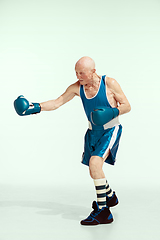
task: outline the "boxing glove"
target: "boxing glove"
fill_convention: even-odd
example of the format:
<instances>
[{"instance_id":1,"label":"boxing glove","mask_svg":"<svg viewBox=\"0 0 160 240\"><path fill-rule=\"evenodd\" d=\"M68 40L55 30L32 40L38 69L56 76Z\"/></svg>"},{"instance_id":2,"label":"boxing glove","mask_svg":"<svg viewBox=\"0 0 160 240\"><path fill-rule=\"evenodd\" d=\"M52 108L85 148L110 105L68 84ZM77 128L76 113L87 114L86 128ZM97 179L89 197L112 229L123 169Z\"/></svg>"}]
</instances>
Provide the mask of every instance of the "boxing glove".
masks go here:
<instances>
[{"instance_id":1,"label":"boxing glove","mask_svg":"<svg viewBox=\"0 0 160 240\"><path fill-rule=\"evenodd\" d=\"M103 107L97 107L97 108L92 111L94 112L91 112L91 116L92 122L96 125L101 126L107 123L119 115L119 110L117 108Z\"/></svg>"},{"instance_id":2,"label":"boxing glove","mask_svg":"<svg viewBox=\"0 0 160 240\"><path fill-rule=\"evenodd\" d=\"M15 111L16 111L18 115L22 116L29 115L33 114L40 113L41 109L41 108L39 103L31 103L26 99L25 99L23 95L21 95L14 101L14 105Z\"/></svg>"}]
</instances>

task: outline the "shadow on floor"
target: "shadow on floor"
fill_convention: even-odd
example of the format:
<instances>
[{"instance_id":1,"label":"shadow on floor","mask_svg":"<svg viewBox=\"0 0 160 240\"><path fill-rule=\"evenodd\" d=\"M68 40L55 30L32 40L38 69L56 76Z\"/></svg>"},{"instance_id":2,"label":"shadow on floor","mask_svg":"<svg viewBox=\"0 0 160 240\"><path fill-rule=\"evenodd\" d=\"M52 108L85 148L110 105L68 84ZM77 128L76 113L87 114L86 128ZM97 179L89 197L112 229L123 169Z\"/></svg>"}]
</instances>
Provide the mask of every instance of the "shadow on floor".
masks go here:
<instances>
[{"instance_id":1,"label":"shadow on floor","mask_svg":"<svg viewBox=\"0 0 160 240\"><path fill-rule=\"evenodd\" d=\"M0 208L3 207L17 207L30 208L34 208L36 214L47 215L60 215L65 219L75 220L85 218L87 213L88 214L89 214L91 210L90 208L87 208L83 206L70 205L54 202L50 202L32 201L0 201Z\"/></svg>"}]
</instances>

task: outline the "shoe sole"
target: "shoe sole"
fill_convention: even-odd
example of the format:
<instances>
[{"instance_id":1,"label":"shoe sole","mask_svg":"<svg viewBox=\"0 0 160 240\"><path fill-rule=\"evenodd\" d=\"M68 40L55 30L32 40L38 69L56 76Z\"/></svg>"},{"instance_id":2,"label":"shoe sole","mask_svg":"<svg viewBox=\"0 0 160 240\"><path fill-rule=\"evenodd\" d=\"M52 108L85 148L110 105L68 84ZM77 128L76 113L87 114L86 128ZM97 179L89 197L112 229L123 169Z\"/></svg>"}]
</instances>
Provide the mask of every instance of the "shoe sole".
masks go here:
<instances>
[{"instance_id":1,"label":"shoe sole","mask_svg":"<svg viewBox=\"0 0 160 240\"><path fill-rule=\"evenodd\" d=\"M98 223L98 222L94 224L85 224L81 223L82 226L95 226L105 224L109 224L113 222L113 219L110 220L105 223Z\"/></svg>"},{"instance_id":2,"label":"shoe sole","mask_svg":"<svg viewBox=\"0 0 160 240\"><path fill-rule=\"evenodd\" d=\"M92 222L92 223L90 222L86 223L88 222L84 222L84 224L81 220L80 224L81 222L81 225L86 226L94 226L102 224L109 224L113 222L114 220L112 214L110 214L109 218L111 215L111 217L109 220L108 218L106 222L99 223L97 220ZM93 222L94 222L95 223L93 223Z\"/></svg>"}]
</instances>

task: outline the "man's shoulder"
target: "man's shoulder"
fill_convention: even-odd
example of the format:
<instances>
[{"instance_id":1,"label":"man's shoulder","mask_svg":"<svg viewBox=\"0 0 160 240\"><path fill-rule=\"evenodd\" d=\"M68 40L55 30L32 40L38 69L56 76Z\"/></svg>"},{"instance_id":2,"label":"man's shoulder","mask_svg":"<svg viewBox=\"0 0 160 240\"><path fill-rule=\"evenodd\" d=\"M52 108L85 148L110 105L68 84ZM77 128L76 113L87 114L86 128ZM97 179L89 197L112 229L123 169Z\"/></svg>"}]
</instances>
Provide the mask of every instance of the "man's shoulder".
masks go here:
<instances>
[{"instance_id":1,"label":"man's shoulder","mask_svg":"<svg viewBox=\"0 0 160 240\"><path fill-rule=\"evenodd\" d=\"M75 89L79 88L80 86L80 84L78 80L77 82L75 82L69 86L70 88Z\"/></svg>"},{"instance_id":2,"label":"man's shoulder","mask_svg":"<svg viewBox=\"0 0 160 240\"><path fill-rule=\"evenodd\" d=\"M113 78L106 76L105 78L105 82L108 87L112 87L117 81Z\"/></svg>"},{"instance_id":3,"label":"man's shoulder","mask_svg":"<svg viewBox=\"0 0 160 240\"><path fill-rule=\"evenodd\" d=\"M74 83L69 86L67 90L72 92L76 94L77 95L79 95L79 91L80 85L79 81L78 81Z\"/></svg>"},{"instance_id":4,"label":"man's shoulder","mask_svg":"<svg viewBox=\"0 0 160 240\"><path fill-rule=\"evenodd\" d=\"M120 89L120 85L119 84L115 79L110 77L106 77L105 82L106 82L106 86L109 90L113 92L113 93L119 89Z\"/></svg>"}]
</instances>

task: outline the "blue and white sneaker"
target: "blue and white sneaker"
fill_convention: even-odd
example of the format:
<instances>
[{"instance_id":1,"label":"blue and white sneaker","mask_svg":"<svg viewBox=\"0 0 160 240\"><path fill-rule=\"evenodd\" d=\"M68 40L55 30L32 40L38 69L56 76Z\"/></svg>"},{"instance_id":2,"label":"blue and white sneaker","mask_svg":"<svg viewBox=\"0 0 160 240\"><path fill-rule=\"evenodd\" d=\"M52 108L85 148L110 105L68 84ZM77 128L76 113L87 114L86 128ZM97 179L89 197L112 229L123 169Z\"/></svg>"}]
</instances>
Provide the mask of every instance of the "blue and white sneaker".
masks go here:
<instances>
[{"instance_id":1,"label":"blue and white sneaker","mask_svg":"<svg viewBox=\"0 0 160 240\"><path fill-rule=\"evenodd\" d=\"M90 215L85 219L81 221L81 225L90 225L107 224L113 222L113 217L108 207L104 207L101 209L100 210L98 204L95 200L92 204L92 209L93 207L94 211L92 211Z\"/></svg>"}]
</instances>

